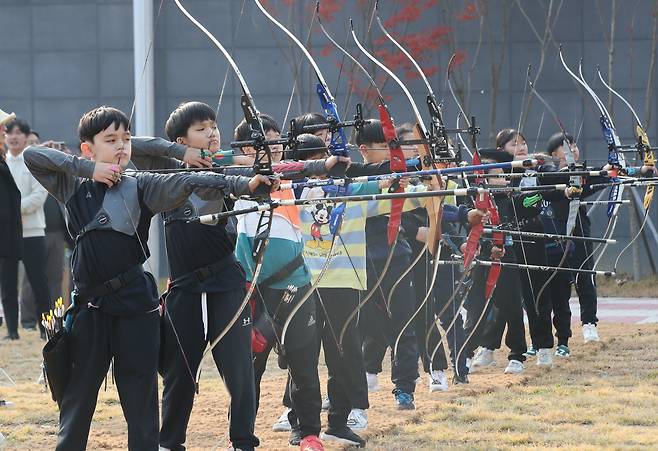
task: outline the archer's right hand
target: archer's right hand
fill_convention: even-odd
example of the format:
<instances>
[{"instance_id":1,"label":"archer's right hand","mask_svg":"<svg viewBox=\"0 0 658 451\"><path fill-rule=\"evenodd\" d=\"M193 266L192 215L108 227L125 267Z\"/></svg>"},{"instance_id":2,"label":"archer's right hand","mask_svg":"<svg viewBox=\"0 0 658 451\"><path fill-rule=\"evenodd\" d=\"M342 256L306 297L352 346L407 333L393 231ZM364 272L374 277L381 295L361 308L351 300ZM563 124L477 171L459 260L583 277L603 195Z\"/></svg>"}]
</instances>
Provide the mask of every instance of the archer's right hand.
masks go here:
<instances>
[{"instance_id":1,"label":"archer's right hand","mask_svg":"<svg viewBox=\"0 0 658 451\"><path fill-rule=\"evenodd\" d=\"M93 174L92 179L97 182L105 184L109 187L113 186L120 181L122 169L120 165L116 163L112 163L96 162L95 165Z\"/></svg>"}]
</instances>

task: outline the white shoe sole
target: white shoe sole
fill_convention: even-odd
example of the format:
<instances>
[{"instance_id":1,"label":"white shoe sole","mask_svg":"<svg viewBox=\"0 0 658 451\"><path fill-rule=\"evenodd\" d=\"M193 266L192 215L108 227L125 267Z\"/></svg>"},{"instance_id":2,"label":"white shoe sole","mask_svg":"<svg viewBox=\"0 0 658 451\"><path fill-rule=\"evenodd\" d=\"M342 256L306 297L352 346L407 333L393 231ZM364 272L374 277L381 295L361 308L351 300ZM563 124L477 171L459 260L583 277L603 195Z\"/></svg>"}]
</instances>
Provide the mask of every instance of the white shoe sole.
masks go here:
<instances>
[{"instance_id":1,"label":"white shoe sole","mask_svg":"<svg viewBox=\"0 0 658 451\"><path fill-rule=\"evenodd\" d=\"M289 432L291 431L291 427L290 424L288 424L286 425L277 423L272 426L272 431L275 432Z\"/></svg>"},{"instance_id":2,"label":"white shoe sole","mask_svg":"<svg viewBox=\"0 0 658 451\"><path fill-rule=\"evenodd\" d=\"M355 446L359 447L362 445L358 442L343 438L327 434L325 432L321 432L320 437L321 440L326 441L330 441L341 444Z\"/></svg>"},{"instance_id":3,"label":"white shoe sole","mask_svg":"<svg viewBox=\"0 0 658 451\"><path fill-rule=\"evenodd\" d=\"M429 389L429 393L437 392L447 392L449 389L449 387L445 386L436 385L434 386L430 386Z\"/></svg>"},{"instance_id":4,"label":"white shoe sole","mask_svg":"<svg viewBox=\"0 0 658 451\"><path fill-rule=\"evenodd\" d=\"M489 367L496 366L496 362L494 361L491 362L486 365L481 365L473 363L472 363L470 368L469 366L469 373L475 372L481 369L483 369Z\"/></svg>"}]
</instances>

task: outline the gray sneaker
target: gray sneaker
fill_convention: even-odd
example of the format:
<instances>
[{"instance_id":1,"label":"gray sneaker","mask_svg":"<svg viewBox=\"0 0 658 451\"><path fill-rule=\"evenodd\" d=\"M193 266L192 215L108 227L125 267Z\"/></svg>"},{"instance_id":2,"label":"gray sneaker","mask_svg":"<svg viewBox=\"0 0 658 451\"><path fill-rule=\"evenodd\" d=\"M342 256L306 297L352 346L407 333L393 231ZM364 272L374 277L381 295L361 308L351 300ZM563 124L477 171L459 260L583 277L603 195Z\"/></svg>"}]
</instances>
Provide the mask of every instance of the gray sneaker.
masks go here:
<instances>
[{"instance_id":1,"label":"gray sneaker","mask_svg":"<svg viewBox=\"0 0 658 451\"><path fill-rule=\"evenodd\" d=\"M545 348L540 348L537 352L537 366L547 369L551 369L553 365L553 357L551 349Z\"/></svg>"}]
</instances>

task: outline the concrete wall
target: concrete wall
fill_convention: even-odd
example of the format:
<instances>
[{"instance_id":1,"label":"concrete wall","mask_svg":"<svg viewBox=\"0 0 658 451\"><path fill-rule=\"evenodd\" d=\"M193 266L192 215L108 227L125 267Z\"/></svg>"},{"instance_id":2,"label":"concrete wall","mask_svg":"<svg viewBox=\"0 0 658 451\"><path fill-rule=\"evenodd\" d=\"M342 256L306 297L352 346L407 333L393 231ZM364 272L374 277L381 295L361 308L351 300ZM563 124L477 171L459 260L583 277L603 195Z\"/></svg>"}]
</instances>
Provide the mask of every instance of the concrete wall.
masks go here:
<instances>
[{"instance_id":1,"label":"concrete wall","mask_svg":"<svg viewBox=\"0 0 658 451\"><path fill-rule=\"evenodd\" d=\"M43 137L75 143L77 121L83 112L100 104L109 104L130 112L133 103L132 8L129 0L0 0L0 74L0 106L27 119ZM293 83L292 67L299 67L299 53L290 58L289 41L247 0L241 17L242 0L188 0L183 3L232 51L260 110L283 120ZM491 145L487 138L499 128L518 125L523 96L528 94L525 83L527 65L539 66L540 45L516 5L511 11L508 41L502 39L502 25L485 33L476 67L471 76L469 112L476 115L482 128L480 146ZM168 113L182 100L196 99L216 106L228 64L210 42L179 13L172 1L166 0L157 21L154 57L156 92L156 130L161 132ZM644 119L644 91L648 75L654 1L618 2L613 85L634 104ZM603 99L608 95L595 80L595 66L600 64L607 73L608 47L604 35L609 33L610 2L565 1L553 29L554 39L564 45L565 53L573 68L582 56L587 77ZM607 157L593 100L580 94L558 61L556 48L550 45L537 86L570 130L582 127L579 139L584 158L596 165ZM467 53L467 65L472 63L480 33L478 21L464 22L451 20L455 13L446 9L446 3L462 5L457 2L442 2L408 31L448 21L457 34L458 47ZM344 73L336 90L340 61L339 55L319 56L327 42L318 29L312 32L312 49L342 109L348 96ZM218 115L225 148L235 125L242 117L239 105L240 88L230 73ZM539 102L534 101L523 129L532 148L540 151L547 138L558 128ZM440 71L430 79L439 97L445 100L445 120L453 125L457 110L444 85L444 69L451 52L446 48L434 55ZM503 47L506 51L501 77L495 127L490 127L491 60ZM303 0L290 17L286 9L276 9L285 24L292 17L297 34L305 38L308 32L308 9L314 2ZM316 111L320 107L312 96L306 64L302 64L300 82L301 102L294 98L291 115L300 113L299 104ZM391 82L384 91L391 96L389 103L398 123L411 120L409 104ZM358 16L351 1L327 27L340 43L346 41L346 19ZM632 143L632 117L625 107L617 102L613 113L623 142ZM542 34L544 12L539 2L523 2L524 8ZM502 1L489 1L489 23L502 24ZM615 235L621 240L628 239L628 207L624 207ZM419 80L406 80L422 108L425 92ZM593 215L599 236L605 223L602 206ZM649 134L657 130L658 102L653 102ZM397 2L382 1L384 18L397 7ZM350 116L358 99L352 96L347 111ZM607 251L608 257L618 255L621 245ZM358 20L356 25L362 36L365 28ZM156 13L161 0L153 0ZM372 33L380 37L375 25Z\"/></svg>"}]
</instances>

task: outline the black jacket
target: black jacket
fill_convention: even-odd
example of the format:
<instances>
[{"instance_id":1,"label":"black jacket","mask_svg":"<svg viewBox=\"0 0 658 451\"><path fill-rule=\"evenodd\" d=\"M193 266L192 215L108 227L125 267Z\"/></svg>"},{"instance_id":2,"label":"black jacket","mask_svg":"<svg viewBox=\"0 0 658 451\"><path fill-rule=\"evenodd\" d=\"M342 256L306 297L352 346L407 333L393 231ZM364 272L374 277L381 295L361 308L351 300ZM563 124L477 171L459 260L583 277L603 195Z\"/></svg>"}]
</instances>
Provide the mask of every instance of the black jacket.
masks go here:
<instances>
[{"instance_id":1,"label":"black jacket","mask_svg":"<svg viewBox=\"0 0 658 451\"><path fill-rule=\"evenodd\" d=\"M15 183L4 157L0 156L0 258L5 257L9 257L21 259L23 254L22 239L22 225L20 205L21 205L21 194Z\"/></svg>"}]
</instances>

